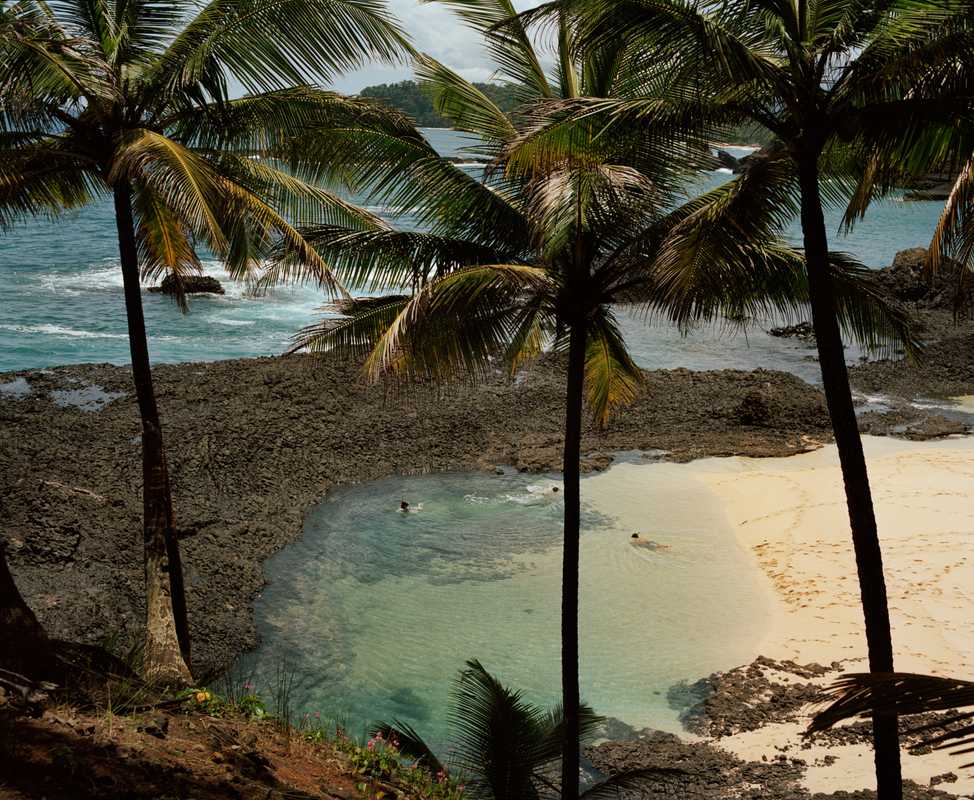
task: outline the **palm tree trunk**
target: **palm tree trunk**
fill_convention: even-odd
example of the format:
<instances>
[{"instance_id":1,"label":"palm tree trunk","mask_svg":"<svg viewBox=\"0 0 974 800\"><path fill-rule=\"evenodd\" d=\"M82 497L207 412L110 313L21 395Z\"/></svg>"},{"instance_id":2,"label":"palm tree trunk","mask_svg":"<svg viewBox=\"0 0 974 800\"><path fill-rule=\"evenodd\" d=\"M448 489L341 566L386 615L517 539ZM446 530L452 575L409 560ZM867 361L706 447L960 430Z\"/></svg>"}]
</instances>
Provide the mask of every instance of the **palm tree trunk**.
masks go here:
<instances>
[{"instance_id":1,"label":"palm tree trunk","mask_svg":"<svg viewBox=\"0 0 974 800\"><path fill-rule=\"evenodd\" d=\"M893 672L893 654L890 623L881 551L864 454L851 395L840 330L836 314L831 280L828 270L828 245L819 186L817 158L807 157L799 164L801 187L801 216L813 319L824 389L841 465L859 580L869 658L870 672ZM897 716L886 714L873 717L873 734L878 800L900 800L902 792Z\"/></svg>"},{"instance_id":2,"label":"palm tree trunk","mask_svg":"<svg viewBox=\"0 0 974 800\"><path fill-rule=\"evenodd\" d=\"M580 454L586 330L583 321L571 325L567 381L564 454L563 458L564 500L564 542L562 592L562 684L564 720L564 737L562 753L561 786L561 800L577 800L579 793L579 708L580 704L578 626L580 507Z\"/></svg>"},{"instance_id":3,"label":"palm tree trunk","mask_svg":"<svg viewBox=\"0 0 974 800\"><path fill-rule=\"evenodd\" d=\"M138 258L131 204L131 190L127 182L121 181L114 186L114 202L124 286L133 377L142 425L143 481L143 529L147 610L145 661L145 677L162 683L185 684L190 682L188 624L179 549L174 533L170 484L150 366L142 304Z\"/></svg>"},{"instance_id":4,"label":"palm tree trunk","mask_svg":"<svg viewBox=\"0 0 974 800\"><path fill-rule=\"evenodd\" d=\"M4 644L0 651L0 666L34 679L46 678L52 668L48 639L42 627L18 590L8 566L2 541L0 544L0 639Z\"/></svg>"}]
</instances>

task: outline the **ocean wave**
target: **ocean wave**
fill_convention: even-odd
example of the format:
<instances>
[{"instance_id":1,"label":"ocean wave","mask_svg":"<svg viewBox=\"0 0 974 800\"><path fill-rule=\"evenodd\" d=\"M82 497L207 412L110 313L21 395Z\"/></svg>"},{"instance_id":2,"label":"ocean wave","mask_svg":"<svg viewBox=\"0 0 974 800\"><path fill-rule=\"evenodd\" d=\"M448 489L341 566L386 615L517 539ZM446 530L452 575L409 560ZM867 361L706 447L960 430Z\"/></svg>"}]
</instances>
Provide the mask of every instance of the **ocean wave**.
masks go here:
<instances>
[{"instance_id":1,"label":"ocean wave","mask_svg":"<svg viewBox=\"0 0 974 800\"><path fill-rule=\"evenodd\" d=\"M86 291L112 289L121 289L123 285L123 278L119 266L114 264L110 266L105 266L74 272L54 272L44 273L38 276L41 285L47 290L70 293L77 293L81 291Z\"/></svg>"},{"instance_id":2,"label":"ocean wave","mask_svg":"<svg viewBox=\"0 0 974 800\"><path fill-rule=\"evenodd\" d=\"M70 328L64 326L52 324L24 325L12 324L0 324L0 329L21 333L76 338L109 339L126 339L128 334L81 330Z\"/></svg>"},{"instance_id":3,"label":"ocean wave","mask_svg":"<svg viewBox=\"0 0 974 800\"><path fill-rule=\"evenodd\" d=\"M234 327L238 327L251 326L255 324L255 320L222 319L214 319L215 322L222 325Z\"/></svg>"}]
</instances>

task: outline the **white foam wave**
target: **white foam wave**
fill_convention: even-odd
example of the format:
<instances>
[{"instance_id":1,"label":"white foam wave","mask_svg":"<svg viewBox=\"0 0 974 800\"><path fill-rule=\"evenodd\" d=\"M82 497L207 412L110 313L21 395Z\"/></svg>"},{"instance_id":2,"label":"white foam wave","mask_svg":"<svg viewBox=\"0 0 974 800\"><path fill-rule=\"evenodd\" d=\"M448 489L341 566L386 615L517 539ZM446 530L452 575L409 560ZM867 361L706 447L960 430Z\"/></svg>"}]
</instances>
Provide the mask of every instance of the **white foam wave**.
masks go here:
<instances>
[{"instance_id":1,"label":"white foam wave","mask_svg":"<svg viewBox=\"0 0 974 800\"><path fill-rule=\"evenodd\" d=\"M23 325L11 324L0 324L0 328L20 333L46 335L75 338L122 339L126 339L128 334L80 330L53 324Z\"/></svg>"},{"instance_id":2,"label":"white foam wave","mask_svg":"<svg viewBox=\"0 0 974 800\"><path fill-rule=\"evenodd\" d=\"M215 322L222 325L234 327L238 327L251 326L255 324L254 320L224 319L216 319Z\"/></svg>"},{"instance_id":3,"label":"white foam wave","mask_svg":"<svg viewBox=\"0 0 974 800\"><path fill-rule=\"evenodd\" d=\"M733 170L725 167L721 167L714 170L715 173L722 174L733 174Z\"/></svg>"}]
</instances>

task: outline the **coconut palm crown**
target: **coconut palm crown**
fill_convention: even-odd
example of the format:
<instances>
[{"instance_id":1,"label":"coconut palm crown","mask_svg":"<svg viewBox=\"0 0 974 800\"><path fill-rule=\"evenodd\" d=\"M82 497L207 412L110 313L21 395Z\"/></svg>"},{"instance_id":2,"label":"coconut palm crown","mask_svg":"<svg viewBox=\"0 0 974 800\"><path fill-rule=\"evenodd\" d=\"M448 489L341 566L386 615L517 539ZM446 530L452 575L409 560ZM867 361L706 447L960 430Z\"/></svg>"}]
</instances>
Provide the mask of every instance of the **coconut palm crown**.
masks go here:
<instances>
[{"instance_id":1,"label":"coconut palm crown","mask_svg":"<svg viewBox=\"0 0 974 800\"><path fill-rule=\"evenodd\" d=\"M705 125L689 126L664 74L645 81L633 69L635 54L621 38L578 58L567 14L551 27L555 69L547 71L532 39L507 0L457 0L448 4L481 34L502 78L514 89L521 103L510 118L464 78L427 56L418 57L415 71L433 94L438 112L478 139L471 152L488 164L482 178L439 155L418 130L369 122L317 133L323 169L369 195L369 201L410 217L409 228L361 231L330 225L301 231L349 286L395 293L338 303L347 318L308 327L296 337L295 349L365 356L365 376L447 381L510 374L547 350L567 360L564 455L565 507L562 615L562 701L565 715L561 789L563 798L577 798L579 757L578 616L579 459L585 397L595 424L606 424L613 410L635 399L643 379L624 342L615 310L625 303L678 318L719 309L737 318L772 312L795 313L809 297L801 255L776 237L786 216L773 192L780 160L761 157L748 175L686 203L685 187L701 170L713 168ZM837 255L829 262L841 293L840 310L850 332L869 344L906 336L906 318L880 300L862 268ZM617 136L600 136L600 126L578 127L570 111L585 98L627 97L648 90L656 91L660 113L638 131ZM561 136L567 119L571 146L555 157L531 157L532 143ZM749 211L743 237L740 219L742 207Z\"/></svg>"},{"instance_id":2,"label":"coconut palm crown","mask_svg":"<svg viewBox=\"0 0 974 800\"><path fill-rule=\"evenodd\" d=\"M379 0L212 0L204 5L176 0L24 0L0 5L0 229L35 215L53 215L111 195L117 224L134 380L142 426L144 527L148 625L145 652L149 676L174 683L189 681L189 633L159 414L152 383L139 283L172 274L178 288L186 275L201 271L198 247L206 246L237 279L255 278L265 257L277 247L277 276L310 278L328 289L339 290L327 265L294 228L295 223L326 223L370 227L377 221L306 180L313 177L294 134L335 114L369 113L365 106L306 85L372 58L393 59L408 49L407 43Z\"/></svg>"}]
</instances>

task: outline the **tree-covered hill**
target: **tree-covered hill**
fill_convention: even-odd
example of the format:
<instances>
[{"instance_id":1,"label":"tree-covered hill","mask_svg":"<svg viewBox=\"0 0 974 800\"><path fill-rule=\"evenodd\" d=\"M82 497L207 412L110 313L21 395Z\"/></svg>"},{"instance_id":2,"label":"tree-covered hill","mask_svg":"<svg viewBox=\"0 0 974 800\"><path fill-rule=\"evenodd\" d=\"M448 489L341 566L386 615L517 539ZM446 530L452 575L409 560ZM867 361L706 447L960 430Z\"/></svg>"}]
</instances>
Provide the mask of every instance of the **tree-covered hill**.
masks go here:
<instances>
[{"instance_id":1,"label":"tree-covered hill","mask_svg":"<svg viewBox=\"0 0 974 800\"><path fill-rule=\"evenodd\" d=\"M412 80L405 80L396 83L367 86L360 91L361 96L376 99L389 106L407 114L421 127L450 127L450 122L437 114L433 106L432 98L420 84ZM510 112L516 107L517 103L513 90L505 85L494 83L473 83L477 88L483 92L503 111ZM770 134L754 125L742 125L739 129L728 135L727 142L732 143L765 145L770 141Z\"/></svg>"},{"instance_id":2,"label":"tree-covered hill","mask_svg":"<svg viewBox=\"0 0 974 800\"><path fill-rule=\"evenodd\" d=\"M362 89L360 95L378 100L409 115L420 127L450 127L450 123L435 112L432 99L420 84L412 80L405 80L397 83L369 86ZM502 111L509 112L515 107L516 101L513 91L504 85L492 83L475 83L474 85L491 99Z\"/></svg>"}]
</instances>

